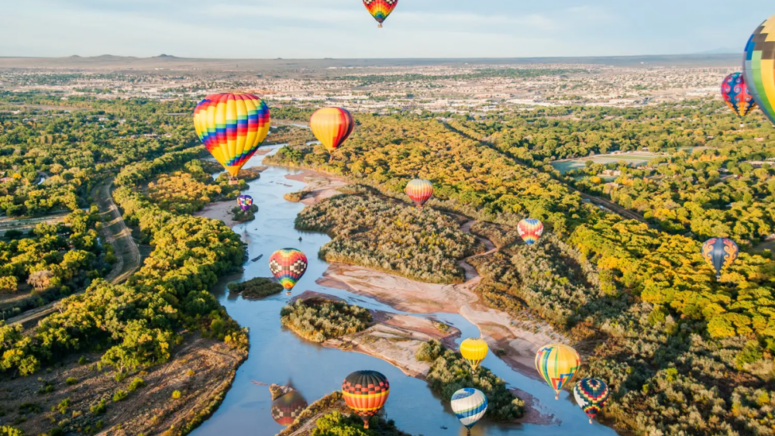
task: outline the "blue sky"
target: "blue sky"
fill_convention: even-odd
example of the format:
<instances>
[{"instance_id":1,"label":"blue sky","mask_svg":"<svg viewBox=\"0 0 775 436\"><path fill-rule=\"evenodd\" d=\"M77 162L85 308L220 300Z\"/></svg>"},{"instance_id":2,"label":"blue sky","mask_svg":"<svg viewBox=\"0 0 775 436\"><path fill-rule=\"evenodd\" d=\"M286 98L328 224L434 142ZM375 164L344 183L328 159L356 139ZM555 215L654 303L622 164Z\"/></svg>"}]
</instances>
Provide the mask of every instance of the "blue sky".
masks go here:
<instances>
[{"instance_id":1,"label":"blue sky","mask_svg":"<svg viewBox=\"0 0 775 436\"><path fill-rule=\"evenodd\" d=\"M722 48L742 48L751 32L766 18L775 13L773 0L402 0L381 30L358 0L0 0L0 56L91 56L105 54L146 57L164 53L183 57L266 58L514 57L667 54L697 53Z\"/></svg>"}]
</instances>

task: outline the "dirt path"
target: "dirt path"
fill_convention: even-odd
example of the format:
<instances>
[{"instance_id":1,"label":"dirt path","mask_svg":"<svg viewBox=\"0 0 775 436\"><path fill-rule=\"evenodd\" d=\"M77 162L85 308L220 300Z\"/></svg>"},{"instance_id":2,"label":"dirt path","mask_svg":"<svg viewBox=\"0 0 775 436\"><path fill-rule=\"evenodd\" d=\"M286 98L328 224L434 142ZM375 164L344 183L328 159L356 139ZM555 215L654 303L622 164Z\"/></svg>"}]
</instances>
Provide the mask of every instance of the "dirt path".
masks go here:
<instances>
[{"instance_id":1,"label":"dirt path","mask_svg":"<svg viewBox=\"0 0 775 436\"><path fill-rule=\"evenodd\" d=\"M139 269L141 265L140 251L132 236L132 231L126 226L120 211L113 201L111 193L112 179L94 188L93 197L98 206L101 220L103 225L100 234L103 240L112 245L117 261L110 272L104 279L114 284L120 284ZM34 309L8 320L7 324L21 324L26 327L34 324L40 319L55 312L57 301ZM84 289L76 294L84 293Z\"/></svg>"},{"instance_id":2,"label":"dirt path","mask_svg":"<svg viewBox=\"0 0 775 436\"><path fill-rule=\"evenodd\" d=\"M140 251L132 236L132 232L126 225L120 211L114 202L111 193L112 179L96 188L95 199L98 206L103 226L101 234L104 240L112 245L118 261L105 279L115 284L121 283L139 269L141 265Z\"/></svg>"}]
</instances>

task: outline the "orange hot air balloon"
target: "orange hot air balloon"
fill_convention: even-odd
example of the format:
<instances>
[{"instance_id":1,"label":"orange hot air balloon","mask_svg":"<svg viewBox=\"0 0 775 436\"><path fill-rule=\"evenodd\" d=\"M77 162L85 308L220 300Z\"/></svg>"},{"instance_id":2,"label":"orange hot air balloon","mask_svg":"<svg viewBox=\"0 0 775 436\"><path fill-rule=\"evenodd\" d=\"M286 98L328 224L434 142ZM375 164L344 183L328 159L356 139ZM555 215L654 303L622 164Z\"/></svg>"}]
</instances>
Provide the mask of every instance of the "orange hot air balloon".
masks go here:
<instances>
[{"instance_id":1,"label":"orange hot air balloon","mask_svg":"<svg viewBox=\"0 0 775 436\"><path fill-rule=\"evenodd\" d=\"M408 183L405 189L406 193L415 204L417 207L421 207L433 196L433 186L430 181L419 179L414 179Z\"/></svg>"},{"instance_id":2,"label":"orange hot air balloon","mask_svg":"<svg viewBox=\"0 0 775 436\"><path fill-rule=\"evenodd\" d=\"M194 122L196 133L206 148L230 174L232 184L238 184L236 178L242 166L251 158L268 134L270 123L270 114L269 109L265 102L255 95L239 93L210 94L196 106L194 113Z\"/></svg>"},{"instance_id":3,"label":"orange hot air balloon","mask_svg":"<svg viewBox=\"0 0 775 436\"><path fill-rule=\"evenodd\" d=\"M346 109L331 107L319 109L312 114L310 121L310 128L315 136L328 150L331 153L342 145L353 131L354 125L354 121L352 116Z\"/></svg>"},{"instance_id":4,"label":"orange hot air balloon","mask_svg":"<svg viewBox=\"0 0 775 436\"><path fill-rule=\"evenodd\" d=\"M368 371L356 371L347 376L342 385L343 394L346 404L360 416L364 422L364 428L369 428L369 422L370 417L376 415L384 405L388 398L390 390L388 379L380 372Z\"/></svg>"}]
</instances>

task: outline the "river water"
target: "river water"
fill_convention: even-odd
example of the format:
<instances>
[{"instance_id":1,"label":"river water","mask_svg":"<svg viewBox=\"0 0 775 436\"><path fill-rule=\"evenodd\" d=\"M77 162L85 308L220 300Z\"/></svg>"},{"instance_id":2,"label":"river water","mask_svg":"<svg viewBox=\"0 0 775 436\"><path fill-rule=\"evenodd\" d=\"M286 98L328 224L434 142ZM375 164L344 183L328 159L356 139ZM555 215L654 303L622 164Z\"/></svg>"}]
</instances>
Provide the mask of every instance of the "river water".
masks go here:
<instances>
[{"instance_id":1,"label":"river water","mask_svg":"<svg viewBox=\"0 0 775 436\"><path fill-rule=\"evenodd\" d=\"M248 359L238 370L234 383L218 410L194 432L195 436L254 435L273 435L283 429L271 416L272 401L268 388L252 382L286 384L291 383L310 403L340 388L344 378L353 371L365 369L378 370L389 379L392 389L384 410L388 418L394 420L400 429L413 435L465 435L465 431L453 414L449 406L431 392L426 382L407 376L387 362L367 355L328 348L303 340L281 326L279 313L290 297L283 293L258 301L230 298L225 288L226 281L242 281L257 277L271 277L267 261L272 253L279 248L294 247L305 252L309 260L308 270L294 289L295 296L306 290L331 294L363 307L395 313L403 313L370 298L316 284L329 265L318 258L317 252L330 238L324 234L305 232L294 229L294 219L305 205L284 201L283 194L300 190L305 184L284 177L299 171L271 166L245 192L253 197L259 211L254 221L232 227L248 245L249 259L264 255L256 262L246 261L243 273L221 281L214 291L233 319L250 329L250 350ZM512 386L528 392L538 400L538 408L543 414L554 415L559 424L545 426L526 424L500 425L481 421L470 433L477 436L534 435L577 435L582 433L586 436L615 435L615 431L597 423L589 426L587 417L573 402L566 391L561 393L559 401L554 400L554 391L544 383L515 372L491 352L483 364ZM463 337L479 337L479 329L458 314L426 314L417 316L433 316L461 330ZM260 165L264 156L255 156L246 166ZM270 147L277 151L281 145Z\"/></svg>"}]
</instances>

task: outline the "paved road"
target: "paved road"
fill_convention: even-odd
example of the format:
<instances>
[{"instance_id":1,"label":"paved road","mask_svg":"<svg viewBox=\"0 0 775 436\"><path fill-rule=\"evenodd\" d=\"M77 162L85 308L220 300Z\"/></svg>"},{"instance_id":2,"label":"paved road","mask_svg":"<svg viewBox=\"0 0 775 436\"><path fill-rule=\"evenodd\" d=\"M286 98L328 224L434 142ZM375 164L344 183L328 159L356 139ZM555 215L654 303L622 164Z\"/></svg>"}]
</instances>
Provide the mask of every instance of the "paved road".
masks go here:
<instances>
[{"instance_id":1,"label":"paved road","mask_svg":"<svg viewBox=\"0 0 775 436\"><path fill-rule=\"evenodd\" d=\"M141 265L140 253L137 245L133 240L131 231L126 225L118 208L113 201L111 193L112 179L94 188L93 197L98 207L103 225L101 232L102 239L113 246L115 254L118 260L111 271L104 279L114 284L121 283L138 270ZM19 323L26 327L34 325L40 319L56 311L58 300L51 303L26 312L7 321L8 324L15 324ZM81 290L78 294L85 292Z\"/></svg>"}]
</instances>

